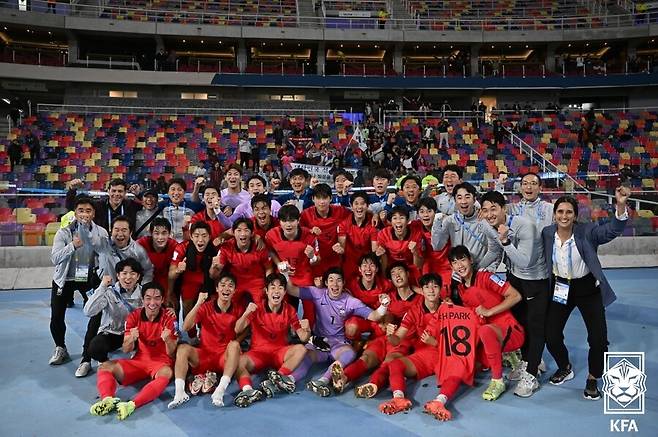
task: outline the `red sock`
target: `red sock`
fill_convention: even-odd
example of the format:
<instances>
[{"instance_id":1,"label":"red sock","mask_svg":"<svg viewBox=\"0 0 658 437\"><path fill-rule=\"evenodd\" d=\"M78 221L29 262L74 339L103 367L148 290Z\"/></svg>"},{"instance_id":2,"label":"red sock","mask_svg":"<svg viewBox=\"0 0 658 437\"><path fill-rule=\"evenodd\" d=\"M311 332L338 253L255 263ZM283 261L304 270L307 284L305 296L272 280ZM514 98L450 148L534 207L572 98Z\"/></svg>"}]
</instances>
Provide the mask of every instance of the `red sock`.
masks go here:
<instances>
[{"instance_id":1,"label":"red sock","mask_svg":"<svg viewBox=\"0 0 658 437\"><path fill-rule=\"evenodd\" d=\"M461 383L460 378L454 377L450 377L445 380L442 385L440 390L440 394L445 395L449 400L453 398L457 391Z\"/></svg>"},{"instance_id":2,"label":"red sock","mask_svg":"<svg viewBox=\"0 0 658 437\"><path fill-rule=\"evenodd\" d=\"M138 408L150 402L159 397L166 388L169 382L170 378L164 377L157 377L149 383L140 390L137 394L133 400L137 408Z\"/></svg>"},{"instance_id":3,"label":"red sock","mask_svg":"<svg viewBox=\"0 0 658 437\"><path fill-rule=\"evenodd\" d=\"M501 344L495 331L490 325L485 325L479 328L478 333L479 338L483 346L487 361L491 369L492 379L498 379L502 378L502 353Z\"/></svg>"},{"instance_id":4,"label":"red sock","mask_svg":"<svg viewBox=\"0 0 658 437\"><path fill-rule=\"evenodd\" d=\"M389 379L390 387L392 391L400 391L404 392L406 388L405 379L404 375L406 367L405 363L400 359L396 359L391 361L389 365L390 373Z\"/></svg>"},{"instance_id":5,"label":"red sock","mask_svg":"<svg viewBox=\"0 0 658 437\"><path fill-rule=\"evenodd\" d=\"M116 393L117 382L112 372L105 370L99 370L97 376L97 387L101 400L107 397L114 397Z\"/></svg>"},{"instance_id":6,"label":"red sock","mask_svg":"<svg viewBox=\"0 0 658 437\"><path fill-rule=\"evenodd\" d=\"M244 386L248 385L250 386L252 385L252 381L250 376L243 376L239 378L238 379L238 384L241 390Z\"/></svg>"},{"instance_id":7,"label":"red sock","mask_svg":"<svg viewBox=\"0 0 658 437\"><path fill-rule=\"evenodd\" d=\"M290 369L284 366L283 366L279 368L278 372L282 375L289 375L293 372Z\"/></svg>"},{"instance_id":8,"label":"red sock","mask_svg":"<svg viewBox=\"0 0 658 437\"><path fill-rule=\"evenodd\" d=\"M380 390L385 386L388 379L390 369L389 368L390 362L385 362L377 369L372 374L369 382L375 384L378 388Z\"/></svg>"},{"instance_id":9,"label":"red sock","mask_svg":"<svg viewBox=\"0 0 658 437\"><path fill-rule=\"evenodd\" d=\"M344 374L347 378L348 381L353 381L364 375L368 371L367 365L365 361L361 359L358 359L344 369Z\"/></svg>"}]
</instances>

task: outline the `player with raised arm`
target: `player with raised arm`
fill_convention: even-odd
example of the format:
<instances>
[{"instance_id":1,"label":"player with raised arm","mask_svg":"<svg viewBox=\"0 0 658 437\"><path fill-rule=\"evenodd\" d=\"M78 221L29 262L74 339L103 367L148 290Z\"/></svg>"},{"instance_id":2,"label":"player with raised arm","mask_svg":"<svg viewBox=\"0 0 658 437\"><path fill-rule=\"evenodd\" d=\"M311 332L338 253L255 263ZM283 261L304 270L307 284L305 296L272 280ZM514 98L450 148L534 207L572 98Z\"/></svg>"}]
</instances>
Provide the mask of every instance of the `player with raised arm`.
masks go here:
<instances>
[{"instance_id":1,"label":"player with raised arm","mask_svg":"<svg viewBox=\"0 0 658 437\"><path fill-rule=\"evenodd\" d=\"M176 318L163 309L164 291L161 286L154 282L143 285L141 293L144 306L132 312L127 318L122 348L124 353L136 352L132 358L106 361L100 365L97 377L97 387L101 400L91 406L90 411L91 415L106 415L116 409L119 420L124 420L138 408L155 399L165 390L173 373L171 368L177 345L177 327ZM116 396L117 383L127 386L148 378L153 379L139 391L132 401L122 402Z\"/></svg>"},{"instance_id":2,"label":"player with raised arm","mask_svg":"<svg viewBox=\"0 0 658 437\"><path fill-rule=\"evenodd\" d=\"M250 350L242 355L236 377L242 391L235 397L234 404L239 407L247 407L260 398L252 394L251 374L259 373L266 369L278 369L268 371L268 378L261 383L261 391L269 398L279 391L290 393L295 391L297 376L294 371L304 359L307 349L301 344L289 344L287 335L292 327L301 341L306 342L310 337L311 331L307 320L299 320L296 311L285 301L287 280L281 273L272 273L266 279L265 298L258 301L249 303L244 313L236 323L235 329L238 334L242 333L247 327L251 327L252 336Z\"/></svg>"},{"instance_id":3,"label":"player with raised arm","mask_svg":"<svg viewBox=\"0 0 658 437\"><path fill-rule=\"evenodd\" d=\"M194 395L201 393L209 393L217 382L216 372L223 372L217 387L211 396L212 404L218 407L224 406L223 396L238 366L240 355L240 346L236 340L235 325L244 309L233 301L237 279L228 273L223 273L219 279L216 290L217 294L216 298L208 300L208 293L199 293L196 303L184 320L183 330L188 330L198 324L201 328L200 344L198 348L187 344L181 344L176 355L175 378L175 397L168 405L169 409L175 408L188 401L189 397L185 390L185 380L190 366L195 376L189 387L190 393Z\"/></svg>"}]
</instances>

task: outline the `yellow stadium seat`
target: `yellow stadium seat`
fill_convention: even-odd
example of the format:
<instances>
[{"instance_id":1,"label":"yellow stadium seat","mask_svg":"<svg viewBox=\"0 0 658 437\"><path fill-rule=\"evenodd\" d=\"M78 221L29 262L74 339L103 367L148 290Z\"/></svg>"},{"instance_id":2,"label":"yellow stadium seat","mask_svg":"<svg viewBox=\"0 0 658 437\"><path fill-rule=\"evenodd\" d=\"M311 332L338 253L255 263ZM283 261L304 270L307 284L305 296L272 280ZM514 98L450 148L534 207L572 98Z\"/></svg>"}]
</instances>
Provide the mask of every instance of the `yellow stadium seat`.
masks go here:
<instances>
[{"instance_id":1,"label":"yellow stadium seat","mask_svg":"<svg viewBox=\"0 0 658 437\"><path fill-rule=\"evenodd\" d=\"M49 173L51 174L47 174L47 179L45 179L49 182L55 182L59 181L59 174L55 173Z\"/></svg>"},{"instance_id":2,"label":"yellow stadium seat","mask_svg":"<svg viewBox=\"0 0 658 437\"><path fill-rule=\"evenodd\" d=\"M47 174L51 172L52 170L52 169L50 165L41 165L40 164L38 173L43 174Z\"/></svg>"},{"instance_id":3,"label":"yellow stadium seat","mask_svg":"<svg viewBox=\"0 0 658 437\"><path fill-rule=\"evenodd\" d=\"M637 213L639 217L646 218L653 218L654 216L653 212L650 210L638 210Z\"/></svg>"},{"instance_id":4,"label":"yellow stadium seat","mask_svg":"<svg viewBox=\"0 0 658 437\"><path fill-rule=\"evenodd\" d=\"M53 245L54 238L56 233L61 226L61 222L52 222L47 224L45 231L45 233L46 245L51 246Z\"/></svg>"},{"instance_id":5,"label":"yellow stadium seat","mask_svg":"<svg viewBox=\"0 0 658 437\"><path fill-rule=\"evenodd\" d=\"M146 148L146 143L144 142L137 142L136 144L136 148L142 149Z\"/></svg>"},{"instance_id":6,"label":"yellow stadium seat","mask_svg":"<svg viewBox=\"0 0 658 437\"><path fill-rule=\"evenodd\" d=\"M119 160L117 159L110 159L108 162L108 166L111 167L118 167L119 165Z\"/></svg>"},{"instance_id":7,"label":"yellow stadium seat","mask_svg":"<svg viewBox=\"0 0 658 437\"><path fill-rule=\"evenodd\" d=\"M32 213L31 208L17 208L13 211L16 217L16 222L20 224L32 223L36 223L36 215Z\"/></svg>"},{"instance_id":8,"label":"yellow stadium seat","mask_svg":"<svg viewBox=\"0 0 658 437\"><path fill-rule=\"evenodd\" d=\"M69 165L65 167L65 173L68 174L73 174L77 173L77 166L73 165Z\"/></svg>"},{"instance_id":9,"label":"yellow stadium seat","mask_svg":"<svg viewBox=\"0 0 658 437\"><path fill-rule=\"evenodd\" d=\"M184 153L184 148L180 147L176 147L175 150L175 154L178 155L183 155Z\"/></svg>"},{"instance_id":10,"label":"yellow stadium seat","mask_svg":"<svg viewBox=\"0 0 658 437\"><path fill-rule=\"evenodd\" d=\"M101 128L102 126L102 119L98 118L96 118L95 117L93 126L96 128Z\"/></svg>"},{"instance_id":11,"label":"yellow stadium seat","mask_svg":"<svg viewBox=\"0 0 658 437\"><path fill-rule=\"evenodd\" d=\"M99 179L97 179L98 174L96 173L87 173L85 176L85 180L88 182L95 182Z\"/></svg>"},{"instance_id":12,"label":"yellow stadium seat","mask_svg":"<svg viewBox=\"0 0 658 437\"><path fill-rule=\"evenodd\" d=\"M56 140L49 140L48 142L48 146L51 147L58 147L59 145L58 141Z\"/></svg>"}]
</instances>

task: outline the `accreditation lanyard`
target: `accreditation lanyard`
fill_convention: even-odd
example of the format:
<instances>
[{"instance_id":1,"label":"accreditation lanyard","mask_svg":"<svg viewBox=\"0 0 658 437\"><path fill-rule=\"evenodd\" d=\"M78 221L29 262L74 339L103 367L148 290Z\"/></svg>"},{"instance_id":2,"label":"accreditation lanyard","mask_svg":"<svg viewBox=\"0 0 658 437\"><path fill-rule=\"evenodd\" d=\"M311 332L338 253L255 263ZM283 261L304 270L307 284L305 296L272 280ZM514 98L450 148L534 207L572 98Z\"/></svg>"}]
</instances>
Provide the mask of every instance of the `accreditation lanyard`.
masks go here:
<instances>
[{"instance_id":1,"label":"accreditation lanyard","mask_svg":"<svg viewBox=\"0 0 658 437\"><path fill-rule=\"evenodd\" d=\"M477 235L470 227L461 216L459 213L455 213L455 218L461 227L481 244L483 244L482 237L481 235ZM462 238L462 242L463 244L463 240Z\"/></svg>"},{"instance_id":2,"label":"accreditation lanyard","mask_svg":"<svg viewBox=\"0 0 658 437\"><path fill-rule=\"evenodd\" d=\"M538 229L541 229L540 224L544 221L545 215L541 207L541 201L538 201L536 211L535 217L534 217ZM518 215L523 216L525 208L526 208L527 202L522 202L520 206L520 209Z\"/></svg>"},{"instance_id":3,"label":"accreditation lanyard","mask_svg":"<svg viewBox=\"0 0 658 437\"><path fill-rule=\"evenodd\" d=\"M108 201L108 212L107 210L108 216L108 228L111 232L112 222L112 212L113 210ZM124 206L122 202L121 207L121 211L119 215L123 216L124 214Z\"/></svg>"},{"instance_id":4,"label":"accreditation lanyard","mask_svg":"<svg viewBox=\"0 0 658 437\"><path fill-rule=\"evenodd\" d=\"M552 252L553 268L553 273L556 277L553 297L553 301L565 305L567 304L572 273L573 260L572 255L572 248L573 240L569 239L567 243L567 281L566 283L558 279L557 262L557 253L556 244L554 243Z\"/></svg>"},{"instance_id":5,"label":"accreditation lanyard","mask_svg":"<svg viewBox=\"0 0 658 437\"><path fill-rule=\"evenodd\" d=\"M123 297L120 291L117 291L115 287L111 287L115 295L121 303L122 303L129 313L133 311L134 309L130 303Z\"/></svg>"},{"instance_id":6,"label":"accreditation lanyard","mask_svg":"<svg viewBox=\"0 0 658 437\"><path fill-rule=\"evenodd\" d=\"M184 218L186 210L186 203L184 200L181 207L179 207L174 205L170 201L169 210L170 222L172 226L172 229L174 233L174 235L178 235L176 232L176 226L174 216L174 210L181 208L183 212L183 217L181 220L181 225L180 227L181 231L180 235L182 235L182 229L184 222Z\"/></svg>"},{"instance_id":7,"label":"accreditation lanyard","mask_svg":"<svg viewBox=\"0 0 658 437\"><path fill-rule=\"evenodd\" d=\"M84 260L82 264L81 262L79 253L78 249L74 251L75 267L75 282L88 282L89 278L89 270L91 259ZM89 232L89 229L84 229L84 224L76 222L76 231L79 237L82 238L81 230L84 230L85 234Z\"/></svg>"}]
</instances>

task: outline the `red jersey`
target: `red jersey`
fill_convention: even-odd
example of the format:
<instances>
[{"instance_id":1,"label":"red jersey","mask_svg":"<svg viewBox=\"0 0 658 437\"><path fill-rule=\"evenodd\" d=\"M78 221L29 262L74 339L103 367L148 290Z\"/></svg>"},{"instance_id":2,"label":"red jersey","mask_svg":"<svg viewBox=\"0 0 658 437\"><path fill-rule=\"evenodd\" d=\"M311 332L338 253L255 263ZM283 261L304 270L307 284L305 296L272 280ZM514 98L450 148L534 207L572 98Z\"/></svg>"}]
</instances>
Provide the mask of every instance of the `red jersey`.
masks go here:
<instances>
[{"instance_id":1,"label":"red jersey","mask_svg":"<svg viewBox=\"0 0 658 437\"><path fill-rule=\"evenodd\" d=\"M272 312L269 307L265 299L259 303L257 310L249 315L252 334L251 346L251 350L276 348L288 345L288 333L290 328L296 331L300 328L300 325L297 313L292 306L284 302L278 312Z\"/></svg>"},{"instance_id":2,"label":"red jersey","mask_svg":"<svg viewBox=\"0 0 658 437\"><path fill-rule=\"evenodd\" d=\"M394 288L389 294L391 301L388 307L388 313L393 317L395 322L400 321L411 307L423 302L424 298L421 294L417 294L412 291L411 294L408 298L403 300L398 293Z\"/></svg>"},{"instance_id":3,"label":"red jersey","mask_svg":"<svg viewBox=\"0 0 658 437\"><path fill-rule=\"evenodd\" d=\"M441 304L437 313L436 318L429 330L431 335L437 339L438 343L439 358L435 370L439 383L443 383L447 379L453 377L459 378L468 385L472 385L475 373L476 352L478 340L478 335L477 331L479 324L478 316L470 308L449 304Z\"/></svg>"},{"instance_id":4,"label":"red jersey","mask_svg":"<svg viewBox=\"0 0 658 437\"><path fill-rule=\"evenodd\" d=\"M244 312L244 307L234 302L232 302L227 311L223 312L217 304L217 298L204 302L199 309L196 316L196 323L201 326L200 344L200 348L211 352L220 353L224 351L229 342L236 338L235 325Z\"/></svg>"},{"instance_id":5,"label":"red jersey","mask_svg":"<svg viewBox=\"0 0 658 437\"><path fill-rule=\"evenodd\" d=\"M181 295L184 300L195 299L202 288L204 283L204 273L201 267L203 254L197 254L196 259L196 270L186 270L179 276L181 285L180 292ZM171 265L176 266L186 257L186 253L190 240L177 244L171 259ZM212 292L215 290L205 290L208 292ZM189 265L189 259L185 262Z\"/></svg>"},{"instance_id":6,"label":"red jersey","mask_svg":"<svg viewBox=\"0 0 658 437\"><path fill-rule=\"evenodd\" d=\"M480 305L488 309L500 304L504 299L504 294L509 287L509 283L502 279L497 274L485 271L479 271L475 273L470 287L465 287L463 283L458 284L458 291L464 306L474 310ZM486 319L480 317L481 323L494 323L501 326L513 325L518 323L509 309Z\"/></svg>"},{"instance_id":7,"label":"red jersey","mask_svg":"<svg viewBox=\"0 0 658 437\"><path fill-rule=\"evenodd\" d=\"M453 272L448 257L448 253L451 247L450 243L446 244L443 249L436 251L433 248L431 242L432 233L431 229L426 229L420 220L414 220L409 225L413 230L421 234L423 239L424 251L422 252L423 262L422 274L432 273L436 273L440 275L444 282L444 286L449 285L446 282Z\"/></svg>"},{"instance_id":8,"label":"red jersey","mask_svg":"<svg viewBox=\"0 0 658 437\"><path fill-rule=\"evenodd\" d=\"M413 255L408 246L411 241L415 241L417 244L417 250L422 251L422 234L417 228L415 229L408 227L404 239L397 239L394 233L392 226L388 226L379 232L377 241L378 245L384 248L388 257L388 261L389 265L397 261L401 261L405 263L410 270L414 268Z\"/></svg>"},{"instance_id":9,"label":"red jersey","mask_svg":"<svg viewBox=\"0 0 658 437\"><path fill-rule=\"evenodd\" d=\"M330 205L327 217L323 218L317 212L316 207L313 206L302 211L299 225L311 229L316 226L321 230L320 234L316 236L319 250L320 261L313 266L313 276L322 276L328 268L341 266L341 256L333 250L333 246L338 242L338 228L340 223L350 214L348 210L339 205Z\"/></svg>"},{"instance_id":10,"label":"red jersey","mask_svg":"<svg viewBox=\"0 0 658 437\"><path fill-rule=\"evenodd\" d=\"M403 317L400 326L407 329L407 333L405 339L409 340L413 339L417 342L420 342L420 337L424 331L426 331L431 323L436 318L438 311L433 313L429 311L429 309L425 306L424 298L411 306Z\"/></svg>"},{"instance_id":11,"label":"red jersey","mask_svg":"<svg viewBox=\"0 0 658 437\"><path fill-rule=\"evenodd\" d=\"M220 251L220 264L230 271L236 278L236 292L248 291L253 295L261 296L265 285L265 275L267 270L271 265L268 249L264 248L260 250L256 249L256 244L252 242L248 248L247 252L243 252L237 248L237 243L232 239L222 245Z\"/></svg>"},{"instance_id":12,"label":"red jersey","mask_svg":"<svg viewBox=\"0 0 658 437\"><path fill-rule=\"evenodd\" d=\"M255 217L252 217L251 219L254 226L254 235L257 235L264 239L266 234L269 230L279 226L279 219L276 217L271 216L270 220L270 226L268 229L264 229L259 226L257 221Z\"/></svg>"},{"instance_id":13,"label":"red jersey","mask_svg":"<svg viewBox=\"0 0 658 437\"><path fill-rule=\"evenodd\" d=\"M290 267L295 269L294 275L290 277L293 284L297 286L314 286L313 277L310 260L304 252L307 246L316 247L316 239L307 228L300 227L296 236L293 240L287 240L284 236L283 231L280 226L267 231L265 239L266 244L277 256L281 262L286 261Z\"/></svg>"},{"instance_id":14,"label":"red jersey","mask_svg":"<svg viewBox=\"0 0 658 437\"><path fill-rule=\"evenodd\" d=\"M371 224L372 215L367 213L362 226L357 225L352 215L349 216L339 224L337 232L339 237L346 237L345 250L342 265L346 280L350 280L354 274L358 273L358 262L360 257L368 253L372 252L372 242L377 242L377 236L378 230Z\"/></svg>"},{"instance_id":15,"label":"red jersey","mask_svg":"<svg viewBox=\"0 0 658 437\"><path fill-rule=\"evenodd\" d=\"M205 210L199 212L192 216L190 221L190 225L198 221L202 221L208 223L211 229L211 242L218 238L225 230L226 232L226 228L217 218L211 219L208 215L207 210L203 209Z\"/></svg>"},{"instance_id":16,"label":"red jersey","mask_svg":"<svg viewBox=\"0 0 658 437\"><path fill-rule=\"evenodd\" d=\"M379 278L376 278L372 289L365 289L360 276L351 279L348 283L347 290L356 298L372 309L378 308L380 304L379 299L379 294L389 294L391 290L392 284L387 280Z\"/></svg>"},{"instance_id":17,"label":"red jersey","mask_svg":"<svg viewBox=\"0 0 658 437\"><path fill-rule=\"evenodd\" d=\"M174 357L168 356L165 343L161 338L163 330L167 327L171 332L169 339L177 340L177 320L162 307L157 317L152 322L148 319L144 308L138 308L129 314L126 320L124 336L129 336L131 329L137 328L139 332L139 337L137 341L136 353L132 359L166 363L171 366L174 361Z\"/></svg>"},{"instance_id":18,"label":"red jersey","mask_svg":"<svg viewBox=\"0 0 658 437\"><path fill-rule=\"evenodd\" d=\"M138 239L137 243L141 245L146 251L149 258L154 267L153 280L161 286L162 286L165 291L165 299L168 289L168 278L169 268L173 255L175 249L178 243L173 239L169 238L163 252L158 252L154 249L151 236L145 236Z\"/></svg>"}]
</instances>

